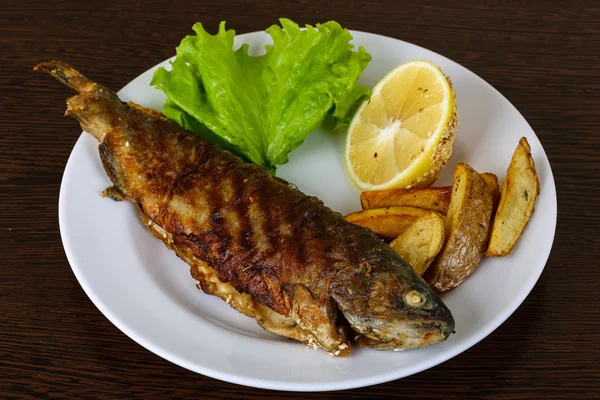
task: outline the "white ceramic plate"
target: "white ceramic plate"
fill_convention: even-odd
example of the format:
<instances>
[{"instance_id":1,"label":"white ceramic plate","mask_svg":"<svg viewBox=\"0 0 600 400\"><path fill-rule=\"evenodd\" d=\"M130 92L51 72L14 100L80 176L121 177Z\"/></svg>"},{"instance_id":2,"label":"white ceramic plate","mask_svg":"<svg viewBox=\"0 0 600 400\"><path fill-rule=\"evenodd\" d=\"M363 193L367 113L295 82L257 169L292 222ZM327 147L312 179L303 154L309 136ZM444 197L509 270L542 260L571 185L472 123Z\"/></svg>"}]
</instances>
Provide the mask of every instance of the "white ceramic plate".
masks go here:
<instances>
[{"instance_id":1,"label":"white ceramic plate","mask_svg":"<svg viewBox=\"0 0 600 400\"><path fill-rule=\"evenodd\" d=\"M75 145L65 170L60 193L59 213L61 233L66 253L75 275L90 298L105 316L132 339L156 354L187 369L218 379L244 385L280 390L319 391L362 387L405 377L441 363L473 346L504 322L524 300L540 276L549 255L554 236L557 211L555 186L549 162L539 140L521 114L495 89L471 72L447 58L409 43L368 33L352 32L355 44L364 46L374 58L360 78L361 84L371 87L397 64L416 58L432 60L453 80L461 119L451 160L436 185L450 184L455 164L465 161L479 171L494 172L502 180L519 137L526 136L530 144L542 187L535 213L515 250L506 258L483 260L474 274L460 286L442 297L456 319L456 333L442 344L398 353L356 349L349 358L341 359L263 331L254 320L240 314L220 300L198 291L186 265L144 228L132 204L112 201L98 196L110 183L101 165L95 140L85 132ZM360 209L359 192L348 180L343 169L343 136L316 131L309 136L305 143L291 154L289 163L278 168L278 175L294 183L307 194L318 196L331 208L344 214ZM159 110L165 99L163 94L148 85L157 65L139 76L119 92L120 97ZM237 45L244 41L257 53L269 41L266 34L259 32L237 36Z\"/></svg>"}]
</instances>

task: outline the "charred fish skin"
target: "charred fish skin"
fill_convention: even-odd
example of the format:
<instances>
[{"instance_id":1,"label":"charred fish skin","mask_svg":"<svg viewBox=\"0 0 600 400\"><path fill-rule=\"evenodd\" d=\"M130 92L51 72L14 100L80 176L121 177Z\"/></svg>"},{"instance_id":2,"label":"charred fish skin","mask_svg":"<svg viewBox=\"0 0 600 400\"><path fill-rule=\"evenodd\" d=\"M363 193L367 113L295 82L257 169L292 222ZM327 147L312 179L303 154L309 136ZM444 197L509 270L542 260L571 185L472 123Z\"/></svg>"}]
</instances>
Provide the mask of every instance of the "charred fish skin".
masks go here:
<instances>
[{"instance_id":1,"label":"charred fish skin","mask_svg":"<svg viewBox=\"0 0 600 400\"><path fill-rule=\"evenodd\" d=\"M403 259L369 231L349 223L341 215L329 209L317 198L305 194L269 174L168 121L158 113L132 103L124 104L113 91L86 78L67 63L52 61L37 66L80 93L67 101L67 114L76 118L84 129L98 139L102 163L116 190L123 197L135 203L154 234L191 265L193 274L207 292L229 299L222 289L226 286L233 299L230 305L255 319L267 330L302 341L306 344L322 348L334 355L346 356L350 351L345 322L357 333L359 345L384 349L411 348L442 342L454 328L454 321L447 307Z\"/></svg>"}]
</instances>

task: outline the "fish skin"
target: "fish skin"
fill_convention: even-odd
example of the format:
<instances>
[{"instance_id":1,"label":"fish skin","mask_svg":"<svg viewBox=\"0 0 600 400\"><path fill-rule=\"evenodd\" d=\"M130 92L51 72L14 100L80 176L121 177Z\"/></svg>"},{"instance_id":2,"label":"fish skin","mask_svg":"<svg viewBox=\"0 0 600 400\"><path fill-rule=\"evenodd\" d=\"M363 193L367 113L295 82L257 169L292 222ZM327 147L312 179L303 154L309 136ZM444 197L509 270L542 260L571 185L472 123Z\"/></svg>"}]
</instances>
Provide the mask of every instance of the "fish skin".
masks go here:
<instances>
[{"instance_id":1,"label":"fish skin","mask_svg":"<svg viewBox=\"0 0 600 400\"><path fill-rule=\"evenodd\" d=\"M214 285L231 285L243 298L229 304L254 318L267 330L323 348L333 355L346 356L350 351L349 334L359 346L387 349L419 347L444 341L454 329L454 319L444 303L401 257L368 230L347 222L342 215L326 207L318 198L306 195L284 181L273 177L257 166L250 164L166 120L161 114L132 103L125 104L109 89L86 78L68 64L61 61L50 61L34 67L47 72L80 93L67 100L67 115L77 118L83 129L98 139L102 163L114 186L110 192L116 198L122 197L135 203L151 231L190 265L194 276L207 293L216 295ZM266 307L280 315L284 328L278 329L258 315L260 307Z\"/></svg>"}]
</instances>

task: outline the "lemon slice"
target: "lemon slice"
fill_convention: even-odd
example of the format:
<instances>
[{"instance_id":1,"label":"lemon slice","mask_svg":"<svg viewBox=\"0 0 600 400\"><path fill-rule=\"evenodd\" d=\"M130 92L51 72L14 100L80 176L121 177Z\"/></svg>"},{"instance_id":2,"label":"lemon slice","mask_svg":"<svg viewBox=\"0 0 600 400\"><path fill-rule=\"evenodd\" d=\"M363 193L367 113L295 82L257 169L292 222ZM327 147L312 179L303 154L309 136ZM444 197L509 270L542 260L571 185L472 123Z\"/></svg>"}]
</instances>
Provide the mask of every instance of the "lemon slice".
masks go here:
<instances>
[{"instance_id":1,"label":"lemon slice","mask_svg":"<svg viewBox=\"0 0 600 400\"><path fill-rule=\"evenodd\" d=\"M439 68L431 62L422 60L413 60L400 65L387 74L374 88L370 99L361 105L350 124L346 141L345 158L347 173L354 184L363 190L377 190L428 185L436 179L451 154L458 118L455 102L455 95L450 82Z\"/></svg>"}]
</instances>

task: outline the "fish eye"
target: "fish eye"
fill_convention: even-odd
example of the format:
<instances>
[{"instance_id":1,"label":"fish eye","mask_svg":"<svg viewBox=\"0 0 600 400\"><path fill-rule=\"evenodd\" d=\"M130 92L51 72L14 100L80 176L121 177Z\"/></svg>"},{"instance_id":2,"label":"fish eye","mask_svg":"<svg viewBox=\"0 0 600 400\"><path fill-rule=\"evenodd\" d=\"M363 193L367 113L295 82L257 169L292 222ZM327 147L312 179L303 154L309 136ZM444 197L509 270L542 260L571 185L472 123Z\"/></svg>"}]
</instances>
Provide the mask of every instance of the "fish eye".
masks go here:
<instances>
[{"instance_id":1,"label":"fish eye","mask_svg":"<svg viewBox=\"0 0 600 400\"><path fill-rule=\"evenodd\" d=\"M423 306L426 302L426 297L421 293L415 290L411 290L406 293L405 298L405 302L410 306L415 307L419 307Z\"/></svg>"}]
</instances>

